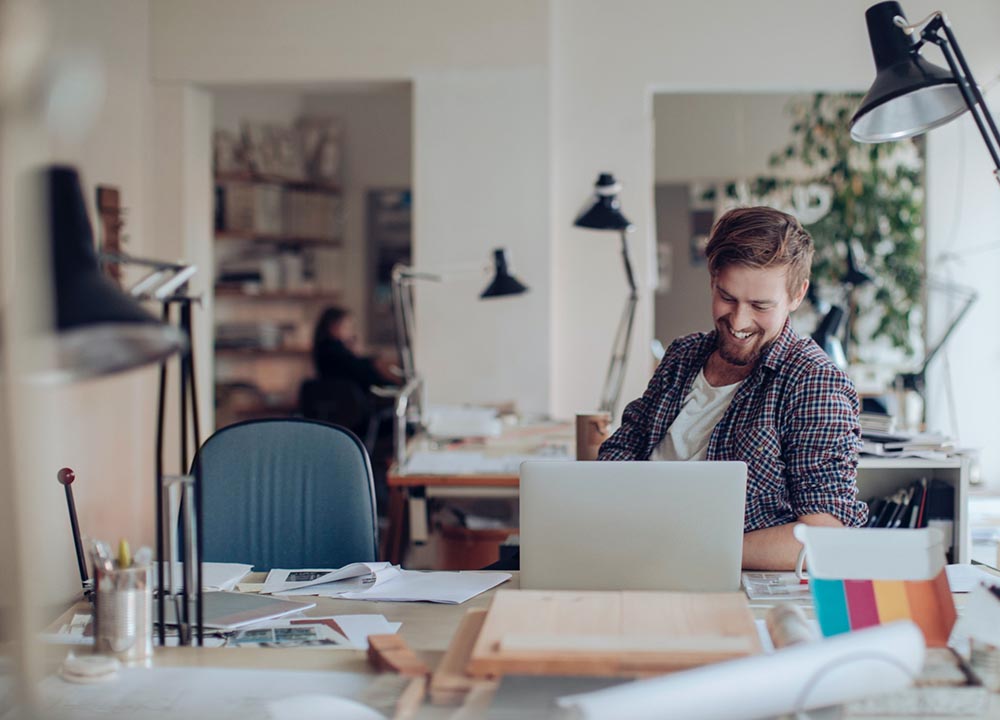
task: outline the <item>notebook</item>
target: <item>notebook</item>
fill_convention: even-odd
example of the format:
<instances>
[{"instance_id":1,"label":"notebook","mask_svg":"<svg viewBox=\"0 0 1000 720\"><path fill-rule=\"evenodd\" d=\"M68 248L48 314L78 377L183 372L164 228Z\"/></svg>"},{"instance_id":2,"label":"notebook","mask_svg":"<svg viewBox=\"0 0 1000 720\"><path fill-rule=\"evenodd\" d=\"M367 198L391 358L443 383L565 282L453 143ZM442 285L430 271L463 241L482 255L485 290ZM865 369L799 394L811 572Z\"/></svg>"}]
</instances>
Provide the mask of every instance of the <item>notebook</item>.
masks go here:
<instances>
[{"instance_id":1,"label":"notebook","mask_svg":"<svg viewBox=\"0 0 1000 720\"><path fill-rule=\"evenodd\" d=\"M524 462L520 474L520 587L528 589L590 590L738 591L740 586L747 467L743 462Z\"/></svg>"}]
</instances>

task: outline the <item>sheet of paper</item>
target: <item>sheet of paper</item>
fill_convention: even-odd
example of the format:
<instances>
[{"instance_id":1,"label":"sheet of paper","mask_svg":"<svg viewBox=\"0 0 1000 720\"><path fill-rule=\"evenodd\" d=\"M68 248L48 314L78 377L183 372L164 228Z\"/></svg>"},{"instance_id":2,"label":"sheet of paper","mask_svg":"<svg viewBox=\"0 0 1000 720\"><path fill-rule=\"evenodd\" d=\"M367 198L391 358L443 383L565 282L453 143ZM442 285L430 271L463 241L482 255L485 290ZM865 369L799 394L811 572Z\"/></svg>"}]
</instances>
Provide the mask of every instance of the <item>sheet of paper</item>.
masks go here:
<instances>
[{"instance_id":1,"label":"sheet of paper","mask_svg":"<svg viewBox=\"0 0 1000 720\"><path fill-rule=\"evenodd\" d=\"M744 572L742 576L742 584L749 599L754 600L764 599L769 600L779 600L810 599L810 593L808 582L803 583L793 572Z\"/></svg>"},{"instance_id":2,"label":"sheet of paper","mask_svg":"<svg viewBox=\"0 0 1000 720\"><path fill-rule=\"evenodd\" d=\"M106 720L117 717L133 720L172 720L176 718L211 718L215 720L267 720L274 717L268 706L305 695L324 695L357 701L376 676L360 673L211 668L207 667L175 668L155 667L151 668L123 668L115 680L105 683L82 685L67 682L56 676L51 676L40 682L41 705L38 716L49 718L72 718L76 720Z\"/></svg>"},{"instance_id":3,"label":"sheet of paper","mask_svg":"<svg viewBox=\"0 0 1000 720\"><path fill-rule=\"evenodd\" d=\"M227 647L273 647L275 648L348 646L348 641L344 636L330 627L319 622L297 624L287 621L270 623L260 627L255 626L240 631L229 637L226 643Z\"/></svg>"},{"instance_id":4,"label":"sheet of paper","mask_svg":"<svg viewBox=\"0 0 1000 720\"><path fill-rule=\"evenodd\" d=\"M72 620L54 632L48 633L43 633L38 636L41 641L52 644L92 646L94 642L92 621L94 617L90 614L80 613L74 613ZM226 644L226 638L218 634L206 632L204 638L204 647L221 647ZM179 638L175 628L169 628L166 638L166 647L179 647Z\"/></svg>"},{"instance_id":5,"label":"sheet of paper","mask_svg":"<svg viewBox=\"0 0 1000 720\"><path fill-rule=\"evenodd\" d=\"M427 410L427 434L435 438L452 438L497 437L502 433L502 423L498 417L496 409L472 406L430 405Z\"/></svg>"},{"instance_id":6,"label":"sheet of paper","mask_svg":"<svg viewBox=\"0 0 1000 720\"><path fill-rule=\"evenodd\" d=\"M1000 576L995 575L970 564L952 564L945 567L951 593L967 593L980 584L993 585L1000 585Z\"/></svg>"},{"instance_id":7,"label":"sheet of paper","mask_svg":"<svg viewBox=\"0 0 1000 720\"><path fill-rule=\"evenodd\" d=\"M338 615L331 618L338 625L350 644L355 647L365 649L368 645L368 636L374 634L394 634L398 632L402 624L398 622L389 622L382 614L357 614L353 615Z\"/></svg>"},{"instance_id":8,"label":"sheet of paper","mask_svg":"<svg viewBox=\"0 0 1000 720\"><path fill-rule=\"evenodd\" d=\"M925 655L923 635L915 624L908 620L843 634L820 641L794 645L772 653L724 662L593 692L559 698L558 705L585 719L629 717L633 720L658 720L669 707L671 716L691 720L745 720L783 715L795 711L835 705L905 687L919 674Z\"/></svg>"},{"instance_id":9,"label":"sheet of paper","mask_svg":"<svg viewBox=\"0 0 1000 720\"><path fill-rule=\"evenodd\" d=\"M433 571L427 572L402 570L397 577L383 585L368 590L343 594L342 598L348 599L399 602L412 602L421 601L451 604L459 604L510 579L510 573L470 571L448 572Z\"/></svg>"},{"instance_id":10,"label":"sheet of paper","mask_svg":"<svg viewBox=\"0 0 1000 720\"><path fill-rule=\"evenodd\" d=\"M350 592L366 592L383 584L390 581L398 575L400 571L399 566L390 566L386 563L387 567L380 568L373 574L331 582L327 582L283 591L277 591L272 594L283 596L297 596L308 595L326 597L341 597Z\"/></svg>"},{"instance_id":11,"label":"sheet of paper","mask_svg":"<svg viewBox=\"0 0 1000 720\"><path fill-rule=\"evenodd\" d=\"M507 454L500 456L490 456L482 452L462 450L432 451L417 451L412 454L404 466L404 474L451 475L486 474L517 475L522 462L530 460L571 460L565 448L552 446L546 446L536 453L526 454Z\"/></svg>"},{"instance_id":12,"label":"sheet of paper","mask_svg":"<svg viewBox=\"0 0 1000 720\"><path fill-rule=\"evenodd\" d=\"M204 591L233 590L239 581L251 572L253 566L248 564L209 562L202 562L202 583ZM164 567L165 577L168 577L167 572L172 572L172 593L178 593L182 591L183 563L179 562L170 563L170 568ZM152 574L154 587L157 587L158 572L154 563Z\"/></svg>"},{"instance_id":13,"label":"sheet of paper","mask_svg":"<svg viewBox=\"0 0 1000 720\"><path fill-rule=\"evenodd\" d=\"M347 580L356 580L356 584L365 584L365 578L370 578L370 582L374 583L377 574L391 567L388 562L372 562L370 563L353 563L337 569L272 569L266 577L262 594L270 594L295 590Z\"/></svg>"}]
</instances>

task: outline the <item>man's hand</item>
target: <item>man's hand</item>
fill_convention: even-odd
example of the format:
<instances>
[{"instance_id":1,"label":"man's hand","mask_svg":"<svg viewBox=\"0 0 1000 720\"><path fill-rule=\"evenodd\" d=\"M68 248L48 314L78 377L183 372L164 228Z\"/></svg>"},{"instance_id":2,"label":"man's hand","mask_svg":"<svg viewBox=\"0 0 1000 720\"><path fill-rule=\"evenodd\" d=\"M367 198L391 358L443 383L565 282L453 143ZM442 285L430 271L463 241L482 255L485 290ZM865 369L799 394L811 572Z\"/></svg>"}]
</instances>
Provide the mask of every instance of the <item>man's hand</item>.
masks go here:
<instances>
[{"instance_id":1,"label":"man's hand","mask_svg":"<svg viewBox=\"0 0 1000 720\"><path fill-rule=\"evenodd\" d=\"M793 537L793 529L796 522L815 526L844 527L842 523L827 512L801 516L795 522L749 532L744 534L742 567L746 570L773 571L794 571L798 555L803 545Z\"/></svg>"},{"instance_id":2,"label":"man's hand","mask_svg":"<svg viewBox=\"0 0 1000 720\"><path fill-rule=\"evenodd\" d=\"M393 363L385 359L376 357L373 360L374 367L383 380L388 384L400 384L402 375L400 369Z\"/></svg>"}]
</instances>

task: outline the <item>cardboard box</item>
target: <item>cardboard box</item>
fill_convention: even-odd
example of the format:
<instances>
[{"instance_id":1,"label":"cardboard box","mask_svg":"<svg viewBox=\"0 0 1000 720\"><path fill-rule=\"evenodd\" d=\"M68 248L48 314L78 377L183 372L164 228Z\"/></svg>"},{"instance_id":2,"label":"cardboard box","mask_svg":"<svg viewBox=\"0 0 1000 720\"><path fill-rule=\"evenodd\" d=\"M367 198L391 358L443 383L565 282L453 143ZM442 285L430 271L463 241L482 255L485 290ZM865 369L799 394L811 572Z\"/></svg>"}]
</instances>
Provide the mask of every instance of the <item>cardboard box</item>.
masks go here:
<instances>
[{"instance_id":1,"label":"cardboard box","mask_svg":"<svg viewBox=\"0 0 1000 720\"><path fill-rule=\"evenodd\" d=\"M939 529L864 529L819 527L796 525L795 538L804 544L810 586L818 621L825 637L903 619L911 619L919 626L929 647L945 647L956 619L956 611L947 580L944 535Z\"/></svg>"}]
</instances>

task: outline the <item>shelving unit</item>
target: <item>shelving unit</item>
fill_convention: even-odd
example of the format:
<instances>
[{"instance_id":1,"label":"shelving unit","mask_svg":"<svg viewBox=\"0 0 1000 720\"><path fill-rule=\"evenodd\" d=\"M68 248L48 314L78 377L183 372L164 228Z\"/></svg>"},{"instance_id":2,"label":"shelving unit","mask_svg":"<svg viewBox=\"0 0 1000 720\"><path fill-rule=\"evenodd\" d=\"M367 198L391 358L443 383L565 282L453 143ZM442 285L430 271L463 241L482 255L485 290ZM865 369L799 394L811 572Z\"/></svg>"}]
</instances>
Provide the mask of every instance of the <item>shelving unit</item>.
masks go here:
<instances>
[{"instance_id":1,"label":"shelving unit","mask_svg":"<svg viewBox=\"0 0 1000 720\"><path fill-rule=\"evenodd\" d=\"M867 501L872 498L886 496L922 477L946 482L954 487L953 546L952 562L967 563L971 558L971 541L967 508L969 493L969 461L964 459L928 460L916 458L882 458L862 457L859 464L857 482L860 499Z\"/></svg>"},{"instance_id":2,"label":"shelving unit","mask_svg":"<svg viewBox=\"0 0 1000 720\"><path fill-rule=\"evenodd\" d=\"M335 185L283 180L271 177L227 174L216 176L216 217L215 248L217 273L215 289L216 343L216 414L218 427L251 418L290 415L297 411L299 386L314 373L311 352L313 326L325 306L341 303L342 202L340 188Z\"/></svg>"}]
</instances>

